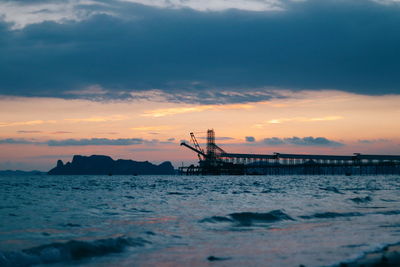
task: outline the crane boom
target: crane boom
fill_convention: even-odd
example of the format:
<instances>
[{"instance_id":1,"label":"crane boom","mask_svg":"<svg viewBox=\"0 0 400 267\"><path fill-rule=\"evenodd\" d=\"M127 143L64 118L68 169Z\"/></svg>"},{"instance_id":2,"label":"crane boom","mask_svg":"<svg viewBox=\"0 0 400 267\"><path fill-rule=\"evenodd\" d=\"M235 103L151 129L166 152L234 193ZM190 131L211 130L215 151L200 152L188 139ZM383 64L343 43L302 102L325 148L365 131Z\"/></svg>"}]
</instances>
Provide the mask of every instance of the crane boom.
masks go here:
<instances>
[{"instance_id":1,"label":"crane boom","mask_svg":"<svg viewBox=\"0 0 400 267\"><path fill-rule=\"evenodd\" d=\"M203 152L197 154L200 161L202 160L201 156L199 155L203 155L205 158L205 154L203 150L200 146L193 132L190 133L191 139L195 147L198 151Z\"/></svg>"},{"instance_id":2,"label":"crane boom","mask_svg":"<svg viewBox=\"0 0 400 267\"><path fill-rule=\"evenodd\" d=\"M183 142L179 145L184 146L198 153L199 157L200 157L201 154L205 159L206 155L204 152L197 149Z\"/></svg>"}]
</instances>

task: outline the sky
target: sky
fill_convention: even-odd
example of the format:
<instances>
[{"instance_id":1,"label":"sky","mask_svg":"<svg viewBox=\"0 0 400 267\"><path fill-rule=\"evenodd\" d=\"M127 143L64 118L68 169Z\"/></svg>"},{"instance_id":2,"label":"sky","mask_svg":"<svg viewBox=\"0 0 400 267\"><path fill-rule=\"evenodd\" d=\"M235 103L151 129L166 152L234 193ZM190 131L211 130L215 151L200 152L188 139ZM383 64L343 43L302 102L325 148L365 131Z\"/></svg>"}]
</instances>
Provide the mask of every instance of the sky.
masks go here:
<instances>
[{"instance_id":1,"label":"sky","mask_svg":"<svg viewBox=\"0 0 400 267\"><path fill-rule=\"evenodd\" d=\"M275 152L290 153L350 155L354 153L375 154L400 154L400 0L392 0L107 0L2 0L0 4L0 169L40 170L46 171L55 166L56 160L70 161L73 155L108 155L113 157L158 163L168 160L177 166L196 162L196 154L178 144L190 140L189 132L194 132L203 147L207 129L215 129L218 144L228 152L270 154Z\"/></svg>"}]
</instances>

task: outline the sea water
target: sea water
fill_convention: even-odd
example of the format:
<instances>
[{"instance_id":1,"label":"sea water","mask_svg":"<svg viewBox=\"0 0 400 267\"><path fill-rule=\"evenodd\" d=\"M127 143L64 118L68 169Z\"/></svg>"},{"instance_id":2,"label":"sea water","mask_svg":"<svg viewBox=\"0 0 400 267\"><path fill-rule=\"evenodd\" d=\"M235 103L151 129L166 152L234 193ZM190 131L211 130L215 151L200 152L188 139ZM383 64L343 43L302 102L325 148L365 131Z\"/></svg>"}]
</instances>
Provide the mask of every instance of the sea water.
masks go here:
<instances>
[{"instance_id":1,"label":"sea water","mask_svg":"<svg viewBox=\"0 0 400 267\"><path fill-rule=\"evenodd\" d=\"M58 266L73 264L83 266L303 266L331 266L357 258L366 253L400 241L400 176L63 176L33 175L29 176L0 176L0 266L24 266L48 264Z\"/></svg>"}]
</instances>

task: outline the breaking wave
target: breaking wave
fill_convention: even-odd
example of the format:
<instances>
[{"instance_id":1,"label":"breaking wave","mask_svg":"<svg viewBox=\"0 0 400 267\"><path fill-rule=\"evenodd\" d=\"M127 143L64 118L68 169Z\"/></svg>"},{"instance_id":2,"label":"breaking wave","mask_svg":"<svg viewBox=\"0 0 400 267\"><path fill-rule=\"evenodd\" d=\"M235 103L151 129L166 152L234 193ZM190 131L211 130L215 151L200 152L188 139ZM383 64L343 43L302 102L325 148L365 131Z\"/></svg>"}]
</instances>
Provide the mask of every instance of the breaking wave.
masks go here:
<instances>
[{"instance_id":1,"label":"breaking wave","mask_svg":"<svg viewBox=\"0 0 400 267\"><path fill-rule=\"evenodd\" d=\"M264 213L250 212L246 212L232 213L225 217L223 216L215 216L201 220L200 222L208 222L212 223L225 222L230 222L240 226L251 226L255 223L270 223L283 220L294 220L294 219L280 210L275 210L270 212Z\"/></svg>"},{"instance_id":2,"label":"breaking wave","mask_svg":"<svg viewBox=\"0 0 400 267\"><path fill-rule=\"evenodd\" d=\"M31 248L16 252L0 252L0 266L30 266L40 264L59 263L106 255L112 253L121 253L128 247L134 247L143 246L151 242L149 242L141 238L135 238L117 237L119 238L101 239L89 242L72 240L65 243L53 243Z\"/></svg>"}]
</instances>

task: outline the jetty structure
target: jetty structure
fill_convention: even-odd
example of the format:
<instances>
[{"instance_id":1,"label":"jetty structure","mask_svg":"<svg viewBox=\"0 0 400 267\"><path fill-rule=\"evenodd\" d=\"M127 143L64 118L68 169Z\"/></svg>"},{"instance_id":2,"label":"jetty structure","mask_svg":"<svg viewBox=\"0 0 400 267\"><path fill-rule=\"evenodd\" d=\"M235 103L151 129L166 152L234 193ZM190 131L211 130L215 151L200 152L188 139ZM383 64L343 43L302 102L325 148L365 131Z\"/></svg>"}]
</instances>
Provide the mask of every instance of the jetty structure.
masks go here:
<instances>
[{"instance_id":1,"label":"jetty structure","mask_svg":"<svg viewBox=\"0 0 400 267\"><path fill-rule=\"evenodd\" d=\"M198 165L183 166L179 168L179 173L189 175L368 175L391 174L400 174L400 155L369 155L358 153L351 155L324 155L290 154L279 153L267 154L251 154L229 153L220 147L215 142L215 133L213 129L207 130L207 136L206 151L202 148L195 137L194 133L190 133L191 140L191 144L183 142L179 145L186 147L196 153L199 160Z\"/></svg>"}]
</instances>

